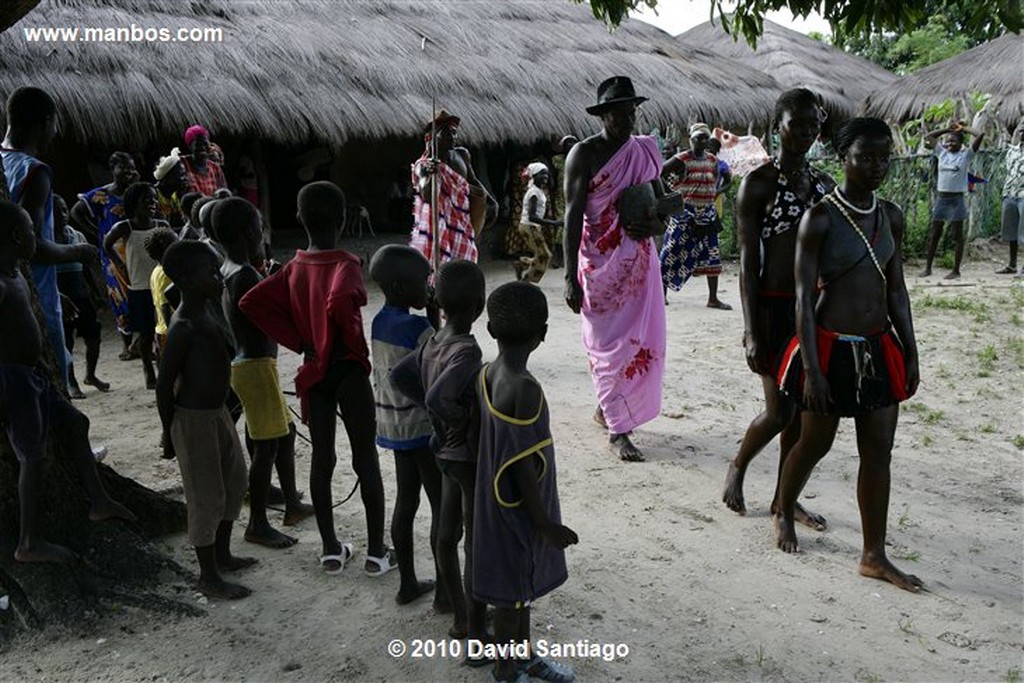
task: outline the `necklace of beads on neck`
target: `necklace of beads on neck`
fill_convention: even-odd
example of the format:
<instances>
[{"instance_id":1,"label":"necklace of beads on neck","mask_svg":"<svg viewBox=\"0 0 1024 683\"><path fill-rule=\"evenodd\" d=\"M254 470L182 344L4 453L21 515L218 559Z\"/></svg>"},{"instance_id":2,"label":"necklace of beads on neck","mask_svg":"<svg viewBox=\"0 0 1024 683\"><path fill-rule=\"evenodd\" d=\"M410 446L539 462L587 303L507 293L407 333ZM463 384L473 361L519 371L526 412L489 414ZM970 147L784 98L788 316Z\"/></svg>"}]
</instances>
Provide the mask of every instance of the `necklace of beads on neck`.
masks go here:
<instances>
[{"instance_id":1,"label":"necklace of beads on neck","mask_svg":"<svg viewBox=\"0 0 1024 683\"><path fill-rule=\"evenodd\" d=\"M827 195L827 199L835 206L848 222L866 246L867 252L884 283L888 281L887 280L884 270L880 264L871 243L852 216L845 209L839 198L834 194ZM880 228L876 227L876 232Z\"/></svg>"},{"instance_id":2,"label":"necklace of beads on neck","mask_svg":"<svg viewBox=\"0 0 1024 683\"><path fill-rule=\"evenodd\" d=\"M875 210L877 206L877 198L874 192L871 193L871 205L866 209L859 208L851 202L842 193L838 186L834 190L834 194L836 197L845 207L858 214L867 216L872 214Z\"/></svg>"}]
</instances>

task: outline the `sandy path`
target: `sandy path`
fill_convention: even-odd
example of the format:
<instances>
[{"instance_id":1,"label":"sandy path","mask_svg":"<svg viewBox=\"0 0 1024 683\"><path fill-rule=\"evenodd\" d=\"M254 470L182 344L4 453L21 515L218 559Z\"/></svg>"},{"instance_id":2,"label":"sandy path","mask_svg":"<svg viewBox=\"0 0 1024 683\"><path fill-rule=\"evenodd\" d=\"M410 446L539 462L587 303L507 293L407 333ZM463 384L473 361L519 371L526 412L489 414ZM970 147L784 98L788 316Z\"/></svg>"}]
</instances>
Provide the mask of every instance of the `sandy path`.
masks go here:
<instances>
[{"instance_id":1,"label":"sandy path","mask_svg":"<svg viewBox=\"0 0 1024 683\"><path fill-rule=\"evenodd\" d=\"M646 464L619 464L606 450L605 438L591 421L593 398L576 319L561 302L561 271L553 271L542 284L551 305L550 334L531 364L550 401L564 520L578 531L582 543L569 551L570 581L534 608L534 636L560 642L625 643L629 656L613 660L571 658L581 680L1020 680L1022 656L1021 476L1024 285L990 274L998 262L987 260L969 264L964 287L937 287L937 280L909 280L923 361L921 391L903 410L894 455L888 550L901 566L923 577L931 592L915 596L856 574L861 539L855 495L857 461L852 422L844 422L832 452L820 465L806 488L807 504L827 516L831 529L821 534L799 529L804 552L791 557L774 550L768 511L778 453L774 444L752 464L747 479L748 517L737 517L719 502L724 472L747 423L760 410L760 385L741 360L742 315L704 309L705 284L695 280L668 307L670 355L661 417L637 433L651 460ZM317 568L318 539L312 519L302 524L295 549L275 552L237 542L237 548L262 559L244 578L256 593L238 604L209 604L206 617L167 621L133 610L118 610L99 630L25 637L0 657L0 679L454 680L490 680L446 659L391 658L384 649L391 639L444 638L449 619L432 614L428 601L398 609L393 601L398 575L372 580L358 572L365 549L364 522L357 496L336 510L337 527L357 544L357 561L341 576L327 577ZM179 479L176 465L157 458L158 425L153 396L144 390L138 365L116 361L113 340L105 346L100 371L117 389L79 403L93 418L94 442L109 445L113 467L157 489L175 489ZM344 437L340 435L336 501L353 486ZM425 501L419 516L417 558L421 573L429 577ZM187 567L195 566L184 536L159 541ZM735 266L722 277L722 299L739 304ZM489 288L512 278L507 264L486 264ZM393 457L381 452L390 512L394 488ZM475 328L486 360L497 351L481 323ZM299 444L300 478L308 473L309 446ZM281 372L289 378L298 359L284 352ZM182 582L171 582L166 590L195 601ZM372 291L367 324L382 302Z\"/></svg>"}]
</instances>

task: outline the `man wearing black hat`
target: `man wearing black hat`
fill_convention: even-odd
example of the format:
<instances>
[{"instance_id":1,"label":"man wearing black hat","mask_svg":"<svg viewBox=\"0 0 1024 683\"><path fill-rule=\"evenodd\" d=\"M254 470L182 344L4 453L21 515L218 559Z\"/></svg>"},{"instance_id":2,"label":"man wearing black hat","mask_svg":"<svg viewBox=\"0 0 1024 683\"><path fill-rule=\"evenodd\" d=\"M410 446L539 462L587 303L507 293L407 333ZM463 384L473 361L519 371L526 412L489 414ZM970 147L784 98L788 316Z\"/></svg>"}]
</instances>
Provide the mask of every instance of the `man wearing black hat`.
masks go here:
<instances>
[{"instance_id":1,"label":"man wearing black hat","mask_svg":"<svg viewBox=\"0 0 1024 683\"><path fill-rule=\"evenodd\" d=\"M576 144L566 159L566 208L564 245L566 272L565 299L572 311L582 314L583 336L598 402L595 420L608 429L612 450L624 461L639 461L645 458L629 437L634 428L659 415L665 355L665 319L659 261L653 236L662 232L663 226L651 210L628 225L619 218L619 198L627 188L647 185L652 197L662 195L659 178L662 159L657 141L649 136L633 136L637 106L647 99L636 95L631 79L618 75L599 84L597 103L587 108L588 113L601 119L602 131Z\"/></svg>"}]
</instances>

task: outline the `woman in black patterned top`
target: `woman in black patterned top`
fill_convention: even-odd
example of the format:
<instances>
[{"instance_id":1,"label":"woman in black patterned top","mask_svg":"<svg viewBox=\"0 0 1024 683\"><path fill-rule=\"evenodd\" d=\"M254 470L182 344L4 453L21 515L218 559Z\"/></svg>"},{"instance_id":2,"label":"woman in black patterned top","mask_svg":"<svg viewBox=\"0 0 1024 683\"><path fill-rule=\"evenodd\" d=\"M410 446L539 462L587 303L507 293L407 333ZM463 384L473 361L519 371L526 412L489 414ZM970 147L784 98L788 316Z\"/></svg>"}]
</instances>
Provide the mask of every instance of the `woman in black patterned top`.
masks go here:
<instances>
[{"instance_id":1,"label":"woman in black patterned top","mask_svg":"<svg viewBox=\"0 0 1024 683\"><path fill-rule=\"evenodd\" d=\"M794 419L796 408L777 388L775 378L779 360L795 330L795 300L794 259L797 229L804 212L834 187L835 183L828 175L811 168L806 161L806 154L819 135L824 115L817 96L807 89L799 88L782 93L775 105L774 119L781 141L779 156L756 169L743 179L737 197L737 215L741 273L740 280L741 301L745 324L743 341L749 368L761 376L766 403L765 409L749 424L736 457L729 465L722 502L741 515L746 512L743 490L744 474L752 459L780 433L780 473L787 452L799 438L799 420ZM825 529L825 519L796 505L797 520L817 530ZM777 490L771 506L774 512L778 496Z\"/></svg>"}]
</instances>

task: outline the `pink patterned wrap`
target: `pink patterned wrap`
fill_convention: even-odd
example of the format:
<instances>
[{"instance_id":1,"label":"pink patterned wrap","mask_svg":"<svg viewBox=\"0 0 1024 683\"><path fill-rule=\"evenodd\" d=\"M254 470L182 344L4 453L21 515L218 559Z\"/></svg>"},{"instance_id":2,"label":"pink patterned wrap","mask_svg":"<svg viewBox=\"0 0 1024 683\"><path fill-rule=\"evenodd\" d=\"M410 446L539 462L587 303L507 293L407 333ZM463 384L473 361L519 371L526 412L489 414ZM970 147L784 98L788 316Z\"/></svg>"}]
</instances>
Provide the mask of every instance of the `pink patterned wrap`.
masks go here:
<instances>
[{"instance_id":1,"label":"pink patterned wrap","mask_svg":"<svg viewBox=\"0 0 1024 683\"><path fill-rule=\"evenodd\" d=\"M636 241L626 235L619 223L617 202L622 191L629 186L654 181L660 174L662 161L656 139L646 136L633 136L612 157L590 182L583 224L578 273L584 293L582 312L583 343L589 357L590 370L598 400L610 432L614 434L626 433L656 417L660 411L666 347L666 318L658 252L653 238Z\"/></svg>"}]
</instances>

